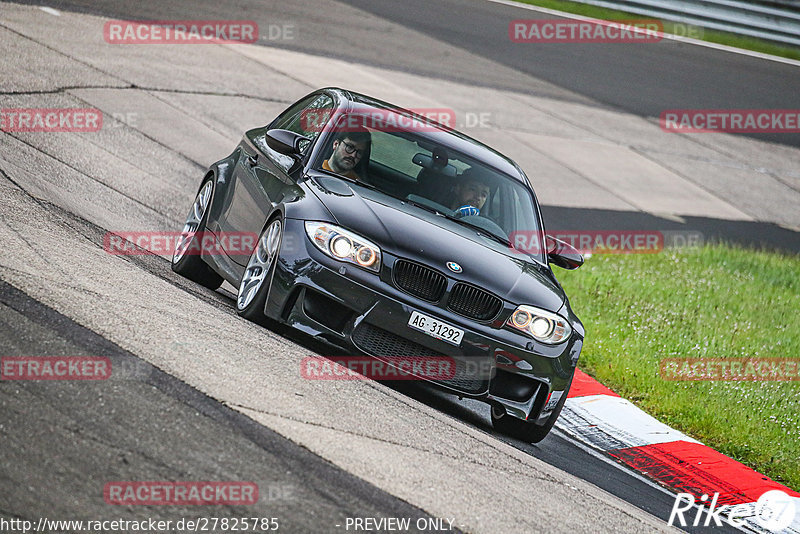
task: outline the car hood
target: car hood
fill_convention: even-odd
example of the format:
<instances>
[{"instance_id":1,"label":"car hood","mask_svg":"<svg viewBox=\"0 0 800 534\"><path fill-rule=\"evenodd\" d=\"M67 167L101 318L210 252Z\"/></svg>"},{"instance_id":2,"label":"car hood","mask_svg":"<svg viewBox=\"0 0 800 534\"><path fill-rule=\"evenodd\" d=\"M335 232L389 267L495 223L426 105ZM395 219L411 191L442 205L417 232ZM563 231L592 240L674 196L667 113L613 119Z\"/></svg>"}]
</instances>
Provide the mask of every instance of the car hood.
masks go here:
<instances>
[{"instance_id":1,"label":"car hood","mask_svg":"<svg viewBox=\"0 0 800 534\"><path fill-rule=\"evenodd\" d=\"M560 309L565 300L563 290L529 258L513 251L506 245L480 234L474 229L464 226L428 211L366 187L325 175L316 179L310 189L325 205L339 225L375 242L387 253L424 263L452 278L475 284L513 303L534 305L554 312ZM447 269L448 262L457 262L464 272L454 273Z\"/></svg>"}]
</instances>

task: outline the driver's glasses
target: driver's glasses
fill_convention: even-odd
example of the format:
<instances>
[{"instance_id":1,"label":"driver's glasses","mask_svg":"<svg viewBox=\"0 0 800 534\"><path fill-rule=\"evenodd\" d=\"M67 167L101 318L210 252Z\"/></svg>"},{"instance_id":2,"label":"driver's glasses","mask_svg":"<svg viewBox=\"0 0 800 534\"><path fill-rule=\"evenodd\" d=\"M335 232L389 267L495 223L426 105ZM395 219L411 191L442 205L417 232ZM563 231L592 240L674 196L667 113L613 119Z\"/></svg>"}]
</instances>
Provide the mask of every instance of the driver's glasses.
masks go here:
<instances>
[{"instance_id":1,"label":"driver's glasses","mask_svg":"<svg viewBox=\"0 0 800 534\"><path fill-rule=\"evenodd\" d=\"M361 157L364 153L365 149L357 149L356 146L346 141L342 140L341 142L344 147L344 151L348 154L356 154L356 157Z\"/></svg>"}]
</instances>

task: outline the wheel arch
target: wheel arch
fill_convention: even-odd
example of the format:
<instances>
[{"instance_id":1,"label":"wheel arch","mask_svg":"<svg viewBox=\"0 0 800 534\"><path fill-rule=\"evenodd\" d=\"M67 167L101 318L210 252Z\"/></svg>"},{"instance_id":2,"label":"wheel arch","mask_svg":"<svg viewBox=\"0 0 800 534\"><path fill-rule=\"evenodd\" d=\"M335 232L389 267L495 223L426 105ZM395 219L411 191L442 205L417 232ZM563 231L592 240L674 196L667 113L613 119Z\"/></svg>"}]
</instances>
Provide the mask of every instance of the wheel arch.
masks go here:
<instances>
[{"instance_id":1,"label":"wheel arch","mask_svg":"<svg viewBox=\"0 0 800 534\"><path fill-rule=\"evenodd\" d=\"M226 198L229 185L231 181L235 165L242 149L238 146L231 155L210 165L203 177L200 183L199 188L210 177L212 176L213 184L208 226L211 231L218 231L219 220L222 213L223 205L217 200Z\"/></svg>"}]
</instances>

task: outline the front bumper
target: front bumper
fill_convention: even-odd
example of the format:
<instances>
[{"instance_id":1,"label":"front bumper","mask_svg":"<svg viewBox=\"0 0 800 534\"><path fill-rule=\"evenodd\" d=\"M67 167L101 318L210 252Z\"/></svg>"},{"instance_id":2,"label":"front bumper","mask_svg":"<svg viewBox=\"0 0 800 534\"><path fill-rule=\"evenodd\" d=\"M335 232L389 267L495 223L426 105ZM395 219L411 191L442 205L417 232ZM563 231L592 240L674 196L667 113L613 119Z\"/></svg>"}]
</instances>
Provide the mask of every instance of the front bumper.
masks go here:
<instances>
[{"instance_id":1,"label":"front bumper","mask_svg":"<svg viewBox=\"0 0 800 534\"><path fill-rule=\"evenodd\" d=\"M417 298L397 288L392 281L391 270L397 257L383 250L383 263L380 275L335 260L320 252L305 236L304 221L286 218L283 241L265 312L270 317L333 344L378 358L393 356L420 358L433 355L450 357L456 362L456 376L451 379L434 381L438 386L457 394L503 406L508 414L543 425L573 374L582 345L582 338L575 333L567 342L554 346L540 344L528 337L501 327L515 306L507 302L497 318L490 323L482 323L454 313L436 304ZM409 327L408 322L413 310L426 314L464 330L462 342L458 347Z\"/></svg>"}]
</instances>

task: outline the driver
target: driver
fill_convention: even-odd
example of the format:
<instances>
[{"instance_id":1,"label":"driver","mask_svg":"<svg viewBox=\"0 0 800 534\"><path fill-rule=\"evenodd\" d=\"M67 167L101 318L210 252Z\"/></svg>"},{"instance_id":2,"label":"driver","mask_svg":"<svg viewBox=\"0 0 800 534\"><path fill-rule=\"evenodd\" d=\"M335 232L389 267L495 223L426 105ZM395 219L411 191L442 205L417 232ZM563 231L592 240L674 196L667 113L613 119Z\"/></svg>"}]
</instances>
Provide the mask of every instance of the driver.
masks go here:
<instances>
[{"instance_id":1,"label":"driver","mask_svg":"<svg viewBox=\"0 0 800 534\"><path fill-rule=\"evenodd\" d=\"M339 174L355 180L364 181L371 148L371 133L364 128L351 131L341 131L336 134L332 147L333 151L330 158L322 163L322 168Z\"/></svg>"},{"instance_id":2,"label":"driver","mask_svg":"<svg viewBox=\"0 0 800 534\"><path fill-rule=\"evenodd\" d=\"M451 209L455 210L457 215L465 216L470 215L478 215L483 207L488 197L490 190L487 178L473 169L468 169L461 175L460 179L453 188L453 200L450 205Z\"/></svg>"}]
</instances>

